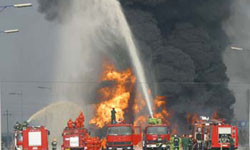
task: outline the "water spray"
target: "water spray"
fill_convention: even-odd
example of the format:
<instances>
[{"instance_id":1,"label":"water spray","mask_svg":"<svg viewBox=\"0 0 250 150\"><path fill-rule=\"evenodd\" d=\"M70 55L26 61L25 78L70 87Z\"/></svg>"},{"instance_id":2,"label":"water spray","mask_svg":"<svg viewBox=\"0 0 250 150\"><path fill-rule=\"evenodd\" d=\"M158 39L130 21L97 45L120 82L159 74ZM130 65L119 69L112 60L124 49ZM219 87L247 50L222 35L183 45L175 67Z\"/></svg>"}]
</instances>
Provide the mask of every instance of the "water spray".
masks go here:
<instances>
[{"instance_id":1,"label":"water spray","mask_svg":"<svg viewBox=\"0 0 250 150\"><path fill-rule=\"evenodd\" d=\"M121 31L124 36L126 43L128 47L130 57L135 70L139 85L140 85L143 95L146 101L147 106L151 117L153 117L152 104L151 105L152 100L152 96L148 93L148 88L149 90L148 84L146 80L145 73L141 62L139 58L139 55L137 49L133 40L132 34L128 24L123 13L120 4L119 7L117 14L118 13L121 23Z\"/></svg>"}]
</instances>

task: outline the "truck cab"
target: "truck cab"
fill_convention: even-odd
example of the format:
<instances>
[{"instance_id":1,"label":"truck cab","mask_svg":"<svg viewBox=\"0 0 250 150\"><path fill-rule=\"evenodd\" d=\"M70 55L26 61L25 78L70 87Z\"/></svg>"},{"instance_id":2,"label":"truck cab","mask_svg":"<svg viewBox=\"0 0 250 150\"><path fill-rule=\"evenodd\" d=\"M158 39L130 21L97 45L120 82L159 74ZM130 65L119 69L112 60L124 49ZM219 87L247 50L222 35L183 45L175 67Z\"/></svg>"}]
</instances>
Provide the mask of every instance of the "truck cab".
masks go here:
<instances>
[{"instance_id":1,"label":"truck cab","mask_svg":"<svg viewBox=\"0 0 250 150\"><path fill-rule=\"evenodd\" d=\"M133 146L136 145L141 141L141 128L138 126L133 126L132 124L118 123L114 123L116 124L111 124L107 126L106 141L106 148L109 150L115 149L116 150L131 150L135 147Z\"/></svg>"},{"instance_id":2,"label":"truck cab","mask_svg":"<svg viewBox=\"0 0 250 150\"><path fill-rule=\"evenodd\" d=\"M167 144L170 140L170 134L168 126L166 124L162 124L160 120L158 118L158 121L149 121L149 125L147 126L146 127L144 131L144 136L143 147L145 150L158 148L159 149L168 149Z\"/></svg>"}]
</instances>

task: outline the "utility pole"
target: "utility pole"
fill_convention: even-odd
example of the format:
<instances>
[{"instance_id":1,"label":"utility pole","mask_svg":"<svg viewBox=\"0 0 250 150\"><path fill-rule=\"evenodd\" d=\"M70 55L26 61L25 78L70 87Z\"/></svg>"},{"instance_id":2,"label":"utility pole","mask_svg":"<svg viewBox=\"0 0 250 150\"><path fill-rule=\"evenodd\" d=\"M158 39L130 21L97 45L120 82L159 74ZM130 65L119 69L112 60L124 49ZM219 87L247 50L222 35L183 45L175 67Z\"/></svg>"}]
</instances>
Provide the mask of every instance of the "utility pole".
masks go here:
<instances>
[{"instance_id":1,"label":"utility pole","mask_svg":"<svg viewBox=\"0 0 250 150\"><path fill-rule=\"evenodd\" d=\"M248 112L248 136L249 140L248 138L248 144L249 150L250 150L250 89L248 89L247 92L247 98Z\"/></svg>"},{"instance_id":2,"label":"utility pole","mask_svg":"<svg viewBox=\"0 0 250 150\"><path fill-rule=\"evenodd\" d=\"M10 113L9 112L7 109L5 113L3 113L3 116L6 116L7 126L7 148L9 148L9 116L13 115Z\"/></svg>"},{"instance_id":3,"label":"utility pole","mask_svg":"<svg viewBox=\"0 0 250 150\"><path fill-rule=\"evenodd\" d=\"M0 82L0 111L1 109L3 107L1 106L2 100L2 82ZM2 130L1 122L2 124L2 111L1 111L0 112L1 113L0 118L0 130L2 134L1 128ZM1 146L0 144L1 150L3 149L2 135L0 136Z\"/></svg>"},{"instance_id":4,"label":"utility pole","mask_svg":"<svg viewBox=\"0 0 250 150\"><path fill-rule=\"evenodd\" d=\"M13 95L20 96L20 105L21 109L20 107L21 111L21 119L22 123L24 120L23 119L24 117L23 114L24 116L23 111L23 93L21 89L19 92L13 92L9 93L9 95Z\"/></svg>"}]
</instances>

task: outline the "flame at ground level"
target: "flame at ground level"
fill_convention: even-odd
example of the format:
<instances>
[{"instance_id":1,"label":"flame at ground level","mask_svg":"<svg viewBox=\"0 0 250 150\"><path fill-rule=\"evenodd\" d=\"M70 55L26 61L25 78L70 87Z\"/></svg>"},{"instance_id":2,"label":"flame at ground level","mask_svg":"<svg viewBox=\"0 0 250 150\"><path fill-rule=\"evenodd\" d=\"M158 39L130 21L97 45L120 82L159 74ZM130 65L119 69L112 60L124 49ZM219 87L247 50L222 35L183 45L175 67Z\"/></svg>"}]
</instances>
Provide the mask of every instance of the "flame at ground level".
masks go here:
<instances>
[{"instance_id":1,"label":"flame at ground level","mask_svg":"<svg viewBox=\"0 0 250 150\"><path fill-rule=\"evenodd\" d=\"M129 101L131 98L131 94L133 90L135 83L136 78L133 75L131 69L128 69L124 71L119 72L114 66L115 65L105 65L103 74L102 75L101 80L104 81L110 81L115 83L110 86L102 88L98 91L100 96L99 96L101 101L100 103L96 105L96 113L94 117L90 120L90 124L93 124L100 128L104 127L106 124L110 123L111 119L111 113L112 108L115 108L116 112L116 118L119 120L124 120L124 113L125 109L127 109L129 105Z\"/></svg>"},{"instance_id":2,"label":"flame at ground level","mask_svg":"<svg viewBox=\"0 0 250 150\"><path fill-rule=\"evenodd\" d=\"M101 102L96 105L96 113L94 117L90 120L90 124L92 124L100 128L104 127L107 124L111 122L111 111L114 107L116 111L116 120L124 120L125 110L130 109L131 111L135 117L134 124L141 125L147 123L148 118L146 112L146 103L140 92L136 91L135 86L136 78L133 74L131 69L127 69L123 71L118 71L114 65L108 64L104 64L104 70L101 76L101 81L107 81L112 82L111 86L107 86L102 88L98 90L99 97ZM168 119L170 115L167 111L166 106L166 102L165 97L161 96L157 96L153 101L154 106L153 109L155 113L153 117L161 118L165 124L169 124ZM136 93L135 97L131 97L132 93ZM128 108L132 100L132 108ZM151 92L147 93L151 95Z\"/></svg>"}]
</instances>

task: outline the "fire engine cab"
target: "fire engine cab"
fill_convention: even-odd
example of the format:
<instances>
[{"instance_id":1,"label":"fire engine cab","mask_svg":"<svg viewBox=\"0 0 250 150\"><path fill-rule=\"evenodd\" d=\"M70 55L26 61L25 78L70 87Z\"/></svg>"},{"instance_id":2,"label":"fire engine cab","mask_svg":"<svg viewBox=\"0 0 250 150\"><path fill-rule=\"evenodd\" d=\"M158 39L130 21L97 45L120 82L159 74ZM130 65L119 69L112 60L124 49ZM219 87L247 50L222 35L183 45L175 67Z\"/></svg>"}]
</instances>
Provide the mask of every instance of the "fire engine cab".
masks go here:
<instances>
[{"instance_id":1,"label":"fire engine cab","mask_svg":"<svg viewBox=\"0 0 250 150\"><path fill-rule=\"evenodd\" d=\"M61 145L61 149L64 150L86 150L86 149L93 150L99 150L101 147L101 142L98 137L90 137L89 132L85 127L84 129L84 116L82 112L81 112L77 119L73 123L72 119L69 119L67 126L63 131L62 135L63 137L63 144Z\"/></svg>"},{"instance_id":2,"label":"fire engine cab","mask_svg":"<svg viewBox=\"0 0 250 150\"><path fill-rule=\"evenodd\" d=\"M14 141L15 149L18 150L48 150L48 139L49 131L43 126L29 126L27 122L25 122L22 124L20 124L17 122L14 128L15 128L14 133Z\"/></svg>"},{"instance_id":3,"label":"fire engine cab","mask_svg":"<svg viewBox=\"0 0 250 150\"><path fill-rule=\"evenodd\" d=\"M193 133L194 141L195 145L195 149L200 150L204 149L208 150L221 149L226 150L230 148L232 145L236 150L238 147L238 138L237 127L229 124L224 124L224 120L219 120L211 119L210 121L208 117L206 120L202 119L198 121L194 124Z\"/></svg>"},{"instance_id":4,"label":"fire engine cab","mask_svg":"<svg viewBox=\"0 0 250 150\"><path fill-rule=\"evenodd\" d=\"M149 125L145 127L144 134L143 148L144 150L153 149L159 149L163 150L163 149L167 150L171 148L166 144L170 141L170 134L168 126L166 124L162 124L162 123L161 119L155 118L150 118L148 122Z\"/></svg>"},{"instance_id":5,"label":"fire engine cab","mask_svg":"<svg viewBox=\"0 0 250 150\"><path fill-rule=\"evenodd\" d=\"M118 122L117 123L115 119L113 114L112 117L112 123L107 126L106 141L106 149L109 150L133 150L134 146L141 142L142 138L141 127L139 126L134 126L131 124L124 123L124 121ZM114 112L114 109L113 110Z\"/></svg>"}]
</instances>

